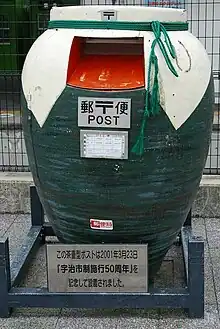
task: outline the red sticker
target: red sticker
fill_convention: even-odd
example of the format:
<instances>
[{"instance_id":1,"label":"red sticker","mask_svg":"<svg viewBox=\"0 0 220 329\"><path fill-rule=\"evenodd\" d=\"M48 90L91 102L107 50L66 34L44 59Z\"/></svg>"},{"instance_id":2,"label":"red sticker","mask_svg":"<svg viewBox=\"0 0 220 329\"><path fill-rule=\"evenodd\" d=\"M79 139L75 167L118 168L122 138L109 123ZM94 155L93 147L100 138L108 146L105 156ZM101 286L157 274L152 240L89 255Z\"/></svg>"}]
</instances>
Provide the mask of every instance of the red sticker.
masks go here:
<instances>
[{"instance_id":1,"label":"red sticker","mask_svg":"<svg viewBox=\"0 0 220 329\"><path fill-rule=\"evenodd\" d=\"M104 220L90 219L90 227L91 229L102 230L113 230L113 221L111 220Z\"/></svg>"}]
</instances>

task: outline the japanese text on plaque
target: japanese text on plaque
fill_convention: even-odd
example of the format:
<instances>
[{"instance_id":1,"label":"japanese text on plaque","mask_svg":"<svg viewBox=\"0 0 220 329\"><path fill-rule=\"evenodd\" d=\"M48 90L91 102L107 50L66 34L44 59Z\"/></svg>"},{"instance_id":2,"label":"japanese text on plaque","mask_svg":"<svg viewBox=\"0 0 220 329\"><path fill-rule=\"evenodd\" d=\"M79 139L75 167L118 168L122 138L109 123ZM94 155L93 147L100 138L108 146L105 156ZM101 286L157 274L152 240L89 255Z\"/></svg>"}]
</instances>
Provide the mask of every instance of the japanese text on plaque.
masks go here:
<instances>
[{"instance_id":1,"label":"japanese text on plaque","mask_svg":"<svg viewBox=\"0 0 220 329\"><path fill-rule=\"evenodd\" d=\"M48 245L47 251L48 255L48 280L49 290L54 292L89 291L116 291L146 291L147 287L147 246L143 245L139 246L126 246L121 247L106 246L92 246L86 245L76 247L65 245Z\"/></svg>"}]
</instances>

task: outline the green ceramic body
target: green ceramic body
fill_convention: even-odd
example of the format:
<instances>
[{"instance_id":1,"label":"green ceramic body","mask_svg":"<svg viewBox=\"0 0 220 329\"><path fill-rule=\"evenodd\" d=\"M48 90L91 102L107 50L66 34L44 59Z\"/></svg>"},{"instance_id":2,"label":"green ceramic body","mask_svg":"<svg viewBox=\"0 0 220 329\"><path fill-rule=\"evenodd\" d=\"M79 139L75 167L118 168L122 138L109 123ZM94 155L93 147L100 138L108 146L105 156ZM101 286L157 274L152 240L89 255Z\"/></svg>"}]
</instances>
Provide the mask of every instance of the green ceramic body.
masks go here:
<instances>
[{"instance_id":1,"label":"green ceramic body","mask_svg":"<svg viewBox=\"0 0 220 329\"><path fill-rule=\"evenodd\" d=\"M37 189L46 214L57 236L62 243L148 243L149 249L149 278L153 278L158 270L165 255L174 241L182 226L191 207L199 186L206 160L211 136L213 117L213 81L211 77L209 85L199 105L189 118L178 130L174 129L165 113L162 109L159 115L148 119L145 132L145 151L142 157L134 155L130 151L135 142L138 135L145 105L145 93L144 89L130 91L110 92L93 91L74 88L67 86L52 109L43 127L40 127L23 100L23 120L24 134L30 166ZM129 129L129 158L125 160L86 159L80 157L80 129L77 124L77 102L79 96L92 97L101 97L132 98L132 106L131 129ZM114 227L113 231L104 231L92 230L89 223L90 218L113 220ZM180 102L177 106L177 111L184 111Z\"/></svg>"}]
</instances>

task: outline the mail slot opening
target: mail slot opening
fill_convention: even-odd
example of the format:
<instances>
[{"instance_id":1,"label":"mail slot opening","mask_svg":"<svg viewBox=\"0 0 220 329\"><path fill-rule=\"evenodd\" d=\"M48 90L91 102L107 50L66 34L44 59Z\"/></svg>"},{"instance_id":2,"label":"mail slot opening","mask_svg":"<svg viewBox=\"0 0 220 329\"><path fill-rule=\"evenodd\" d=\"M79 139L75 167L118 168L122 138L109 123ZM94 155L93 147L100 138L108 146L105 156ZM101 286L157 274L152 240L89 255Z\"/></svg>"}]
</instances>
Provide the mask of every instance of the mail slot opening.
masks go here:
<instances>
[{"instance_id":1,"label":"mail slot opening","mask_svg":"<svg viewBox=\"0 0 220 329\"><path fill-rule=\"evenodd\" d=\"M141 88L145 86L144 69L144 42L143 38L88 38L74 37L69 58L67 78L67 84L75 87L98 90L116 90Z\"/></svg>"}]
</instances>

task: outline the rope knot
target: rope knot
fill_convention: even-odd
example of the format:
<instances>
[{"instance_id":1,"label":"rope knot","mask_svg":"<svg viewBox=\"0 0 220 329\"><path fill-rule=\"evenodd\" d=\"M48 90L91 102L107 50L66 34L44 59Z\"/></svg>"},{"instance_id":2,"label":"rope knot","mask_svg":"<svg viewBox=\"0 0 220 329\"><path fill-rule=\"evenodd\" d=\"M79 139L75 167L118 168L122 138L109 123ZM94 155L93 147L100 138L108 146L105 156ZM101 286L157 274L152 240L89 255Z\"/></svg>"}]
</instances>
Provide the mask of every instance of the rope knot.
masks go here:
<instances>
[{"instance_id":1,"label":"rope knot","mask_svg":"<svg viewBox=\"0 0 220 329\"><path fill-rule=\"evenodd\" d=\"M159 39L161 36L161 25L159 21L154 21L151 23L151 27L153 32L155 36L155 39Z\"/></svg>"},{"instance_id":2,"label":"rope knot","mask_svg":"<svg viewBox=\"0 0 220 329\"><path fill-rule=\"evenodd\" d=\"M174 60L176 58L176 54L175 49L164 26L158 21L153 21L151 24L152 31L154 34L155 38L152 43L151 48L149 59L148 76L147 80L146 97L146 102L145 109L142 122L139 136L136 142L131 151L137 155L142 155L144 151L144 133L146 122L147 117L153 116L159 113L160 109L159 102L159 87L158 74L159 72L158 59L155 52L156 45L158 45L166 62L167 66L172 73L178 78L178 75L169 57L169 53ZM150 92L151 78L153 82L152 90ZM153 76L152 75L152 66L154 67ZM162 39L162 34L164 38L164 42Z\"/></svg>"}]
</instances>

